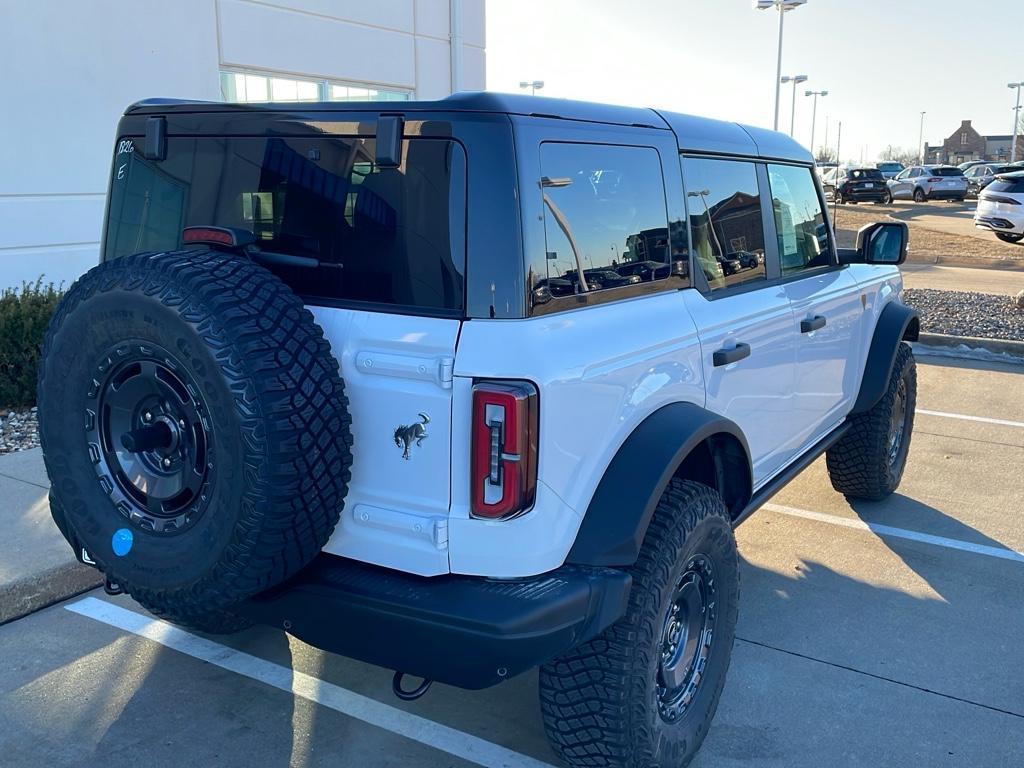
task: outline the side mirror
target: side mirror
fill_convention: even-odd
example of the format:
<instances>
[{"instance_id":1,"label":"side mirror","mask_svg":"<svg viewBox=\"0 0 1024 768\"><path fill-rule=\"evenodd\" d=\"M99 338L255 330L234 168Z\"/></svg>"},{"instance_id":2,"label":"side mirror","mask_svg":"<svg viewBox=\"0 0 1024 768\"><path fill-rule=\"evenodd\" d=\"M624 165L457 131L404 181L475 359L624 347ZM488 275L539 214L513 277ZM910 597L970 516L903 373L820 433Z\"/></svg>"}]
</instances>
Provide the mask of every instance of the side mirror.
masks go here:
<instances>
[{"instance_id":1,"label":"side mirror","mask_svg":"<svg viewBox=\"0 0 1024 768\"><path fill-rule=\"evenodd\" d=\"M879 222L862 227L857 233L856 246L857 262L861 263L885 265L898 265L904 263L907 255L909 232L906 222Z\"/></svg>"}]
</instances>

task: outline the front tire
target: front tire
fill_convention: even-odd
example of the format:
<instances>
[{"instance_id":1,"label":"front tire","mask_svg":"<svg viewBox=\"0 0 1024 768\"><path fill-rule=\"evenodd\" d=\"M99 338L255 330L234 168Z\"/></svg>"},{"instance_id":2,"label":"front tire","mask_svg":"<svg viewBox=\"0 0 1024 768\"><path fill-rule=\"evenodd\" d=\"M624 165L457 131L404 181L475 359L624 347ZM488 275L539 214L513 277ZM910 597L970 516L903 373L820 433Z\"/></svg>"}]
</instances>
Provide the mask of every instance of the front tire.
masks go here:
<instances>
[{"instance_id":1,"label":"front tire","mask_svg":"<svg viewBox=\"0 0 1024 768\"><path fill-rule=\"evenodd\" d=\"M890 205L893 203L893 199L892 194L890 190L886 190L881 203L886 205Z\"/></svg>"},{"instance_id":2,"label":"front tire","mask_svg":"<svg viewBox=\"0 0 1024 768\"><path fill-rule=\"evenodd\" d=\"M619 768L682 767L692 760L708 731L724 685L734 639L739 595L738 556L729 514L720 496L713 489L695 482L673 479L657 505L639 556L631 571L634 580L626 615L601 636L540 668L540 695L543 720L551 746L570 766L603 766Z\"/></svg>"},{"instance_id":3,"label":"front tire","mask_svg":"<svg viewBox=\"0 0 1024 768\"><path fill-rule=\"evenodd\" d=\"M910 346L901 341L887 389L881 400L867 412L851 417L851 428L826 454L827 470L834 489L848 497L871 500L881 500L895 491L902 478L911 441L916 403L916 366Z\"/></svg>"}]
</instances>

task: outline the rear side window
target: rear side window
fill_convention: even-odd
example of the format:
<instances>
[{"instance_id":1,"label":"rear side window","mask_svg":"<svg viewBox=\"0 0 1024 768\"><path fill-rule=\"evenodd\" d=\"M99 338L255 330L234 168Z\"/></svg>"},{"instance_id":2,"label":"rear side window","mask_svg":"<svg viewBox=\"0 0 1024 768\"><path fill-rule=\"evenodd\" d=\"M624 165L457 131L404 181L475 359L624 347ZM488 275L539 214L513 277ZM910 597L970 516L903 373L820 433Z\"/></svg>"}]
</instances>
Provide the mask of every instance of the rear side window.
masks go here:
<instances>
[{"instance_id":1,"label":"rear side window","mask_svg":"<svg viewBox=\"0 0 1024 768\"><path fill-rule=\"evenodd\" d=\"M654 148L547 142L540 146L541 176L538 187L543 199L547 273L533 276L533 291L547 291L555 298L663 280L672 275L672 263L687 260L685 234L669 230L663 177L659 153Z\"/></svg>"},{"instance_id":2,"label":"rear side window","mask_svg":"<svg viewBox=\"0 0 1024 768\"><path fill-rule=\"evenodd\" d=\"M830 265L829 234L821 204L809 168L769 164L768 171L781 265L783 275Z\"/></svg>"},{"instance_id":3,"label":"rear side window","mask_svg":"<svg viewBox=\"0 0 1024 768\"><path fill-rule=\"evenodd\" d=\"M684 157L682 162L684 182L687 194L687 207L696 266L703 271L712 292L742 284L766 279L765 254L765 240L756 168L752 162Z\"/></svg>"},{"instance_id":4,"label":"rear side window","mask_svg":"<svg viewBox=\"0 0 1024 768\"><path fill-rule=\"evenodd\" d=\"M998 192L1014 194L1024 194L1024 177L1015 179L997 178L990 183L985 189L986 193L991 192L995 193Z\"/></svg>"},{"instance_id":5,"label":"rear side window","mask_svg":"<svg viewBox=\"0 0 1024 768\"><path fill-rule=\"evenodd\" d=\"M441 139L413 139L403 142L401 167L381 169L374 164L375 144L373 138L169 138L166 160L152 163L133 150L130 138L119 142L111 187L105 259L143 251L181 248L182 229L196 225L235 228L256 239L251 248L267 255L255 257L311 303L354 302L455 315L461 314L464 302L466 183L466 157L459 143Z\"/></svg>"},{"instance_id":6,"label":"rear side window","mask_svg":"<svg viewBox=\"0 0 1024 768\"><path fill-rule=\"evenodd\" d=\"M964 174L961 169L953 167L938 167L934 168L931 168L929 172L932 176L948 177L957 176L963 176Z\"/></svg>"}]
</instances>

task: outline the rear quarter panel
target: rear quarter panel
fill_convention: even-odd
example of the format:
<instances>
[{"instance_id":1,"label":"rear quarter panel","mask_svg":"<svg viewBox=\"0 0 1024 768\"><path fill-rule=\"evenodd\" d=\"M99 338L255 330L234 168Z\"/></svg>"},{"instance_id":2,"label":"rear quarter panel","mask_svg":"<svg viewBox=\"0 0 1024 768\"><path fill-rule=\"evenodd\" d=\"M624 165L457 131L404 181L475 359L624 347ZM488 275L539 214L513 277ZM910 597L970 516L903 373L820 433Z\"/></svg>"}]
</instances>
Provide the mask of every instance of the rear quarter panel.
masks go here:
<instances>
[{"instance_id":1,"label":"rear quarter panel","mask_svg":"<svg viewBox=\"0 0 1024 768\"><path fill-rule=\"evenodd\" d=\"M665 404L682 400L704 406L704 385L697 328L684 306L682 292L678 291L523 320L473 320L463 324L455 365L454 413L469 414L473 378L528 379L538 387L540 425L537 500L532 510L511 521L493 522L469 518L469 420L456 421L452 460L452 506L449 523L451 571L509 577L541 573L561 565L573 544L579 525L607 465L630 433L650 413Z\"/></svg>"}]
</instances>

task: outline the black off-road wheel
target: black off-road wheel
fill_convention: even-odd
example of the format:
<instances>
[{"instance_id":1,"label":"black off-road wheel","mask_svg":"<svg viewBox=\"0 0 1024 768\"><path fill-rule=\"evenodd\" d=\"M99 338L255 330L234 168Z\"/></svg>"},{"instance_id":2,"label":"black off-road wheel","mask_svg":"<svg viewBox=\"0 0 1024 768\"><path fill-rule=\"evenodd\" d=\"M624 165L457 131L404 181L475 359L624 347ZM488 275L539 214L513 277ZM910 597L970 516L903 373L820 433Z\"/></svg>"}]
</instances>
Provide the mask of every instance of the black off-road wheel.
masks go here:
<instances>
[{"instance_id":1,"label":"black off-road wheel","mask_svg":"<svg viewBox=\"0 0 1024 768\"><path fill-rule=\"evenodd\" d=\"M911 441L916 403L916 366L910 346L901 341L886 392L880 401L867 412L852 417L850 429L826 454L827 470L834 489L851 498L880 500L894 492L900 483L905 468Z\"/></svg>"},{"instance_id":2,"label":"black off-road wheel","mask_svg":"<svg viewBox=\"0 0 1024 768\"><path fill-rule=\"evenodd\" d=\"M313 559L328 540L340 516L350 474L351 454L350 418L338 365L320 329L296 295L269 271L236 255L204 250L136 255L102 263L77 281L60 304L46 334L38 386L40 436L51 485L51 511L59 528L80 556L83 550L104 574L155 614L208 633L232 631L246 624L230 613L233 605L288 578Z\"/></svg>"},{"instance_id":3,"label":"black off-road wheel","mask_svg":"<svg viewBox=\"0 0 1024 768\"><path fill-rule=\"evenodd\" d=\"M632 568L633 586L626 615L599 637L540 668L540 699L545 730L555 751L571 766L603 766L619 768L676 768L687 765L699 749L714 716L725 680L735 635L739 592L738 556L728 511L716 491L692 481L673 480L660 500L646 534L638 560Z\"/></svg>"}]
</instances>

